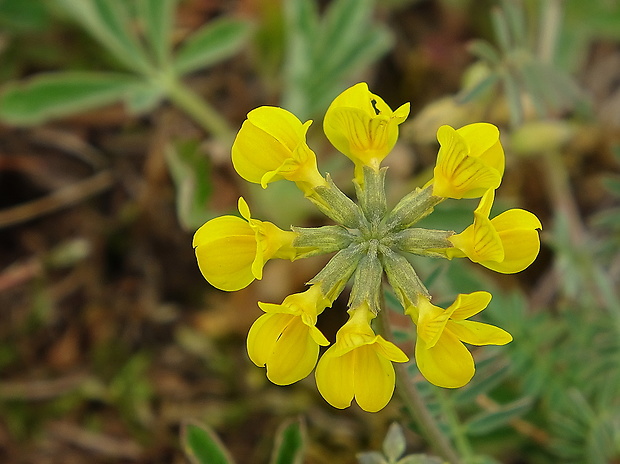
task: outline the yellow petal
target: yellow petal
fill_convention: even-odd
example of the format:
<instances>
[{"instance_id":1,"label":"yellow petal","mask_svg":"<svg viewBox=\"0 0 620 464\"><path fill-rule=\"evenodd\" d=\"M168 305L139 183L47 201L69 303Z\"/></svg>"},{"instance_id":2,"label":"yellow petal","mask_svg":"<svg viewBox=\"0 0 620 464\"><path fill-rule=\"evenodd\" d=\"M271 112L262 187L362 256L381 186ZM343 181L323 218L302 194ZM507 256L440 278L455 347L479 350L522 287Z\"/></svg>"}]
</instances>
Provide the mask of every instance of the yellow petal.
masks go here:
<instances>
[{"instance_id":1,"label":"yellow petal","mask_svg":"<svg viewBox=\"0 0 620 464\"><path fill-rule=\"evenodd\" d=\"M540 249L540 241L538 232L535 230L513 230L500 233L499 235L504 245L504 258L501 262L485 261L481 261L480 264L494 271L506 274L510 274L519 272L525 269L535 261Z\"/></svg>"},{"instance_id":2,"label":"yellow petal","mask_svg":"<svg viewBox=\"0 0 620 464\"><path fill-rule=\"evenodd\" d=\"M288 385L298 381L308 376L316 364L319 352L319 346L310 335L310 328L302 322L300 317L294 317L284 330L279 338L278 338L272 353L267 363L267 376L274 384L281 385Z\"/></svg>"},{"instance_id":3,"label":"yellow petal","mask_svg":"<svg viewBox=\"0 0 620 464\"><path fill-rule=\"evenodd\" d=\"M506 273L515 273L523 270L533 263L539 253L540 247L540 241L539 234L537 230L542 228L540 221L535 215L527 211L520 209L511 209L499 215L491 221L492 226L497 229L504 251L504 258L500 262L488 261L481 261L480 264L497 272Z\"/></svg>"},{"instance_id":4,"label":"yellow petal","mask_svg":"<svg viewBox=\"0 0 620 464\"><path fill-rule=\"evenodd\" d=\"M366 345L359 348L355 351L354 385L355 395L355 400L362 409L368 412L375 412L380 410L385 407L390 400L393 394L395 383L395 376L394 369L391 362L380 354L375 348L375 345Z\"/></svg>"},{"instance_id":5,"label":"yellow petal","mask_svg":"<svg viewBox=\"0 0 620 464\"><path fill-rule=\"evenodd\" d=\"M334 407L341 409L349 407L354 397L354 357L352 351L342 356L333 356L335 345L327 350L319 360L315 372L316 381L317 387L320 393L327 402Z\"/></svg>"},{"instance_id":6,"label":"yellow petal","mask_svg":"<svg viewBox=\"0 0 620 464\"><path fill-rule=\"evenodd\" d=\"M250 328L247 339L247 349L249 357L257 366L262 367L268 362L274 350L275 345L282 332L295 316L284 314L264 314L257 319Z\"/></svg>"},{"instance_id":7,"label":"yellow petal","mask_svg":"<svg viewBox=\"0 0 620 464\"><path fill-rule=\"evenodd\" d=\"M366 82L359 82L339 94L332 102L330 106L333 107L358 107L370 113L373 109L370 101L367 97L370 92Z\"/></svg>"},{"instance_id":8,"label":"yellow petal","mask_svg":"<svg viewBox=\"0 0 620 464\"><path fill-rule=\"evenodd\" d=\"M309 326L310 331L310 335L316 344L322 346L327 346L330 344L326 337L323 334L317 327L313 326Z\"/></svg>"},{"instance_id":9,"label":"yellow petal","mask_svg":"<svg viewBox=\"0 0 620 464\"><path fill-rule=\"evenodd\" d=\"M296 182L306 195L315 186L324 185L325 181L318 171L316 164L316 156L306 144L306 132L313 121L308 121L303 124L293 114L281 108L264 106L251 111L238 133L232 147L232 161L235 169L241 177L251 182L260 184L266 189L267 184L284 178Z\"/></svg>"},{"instance_id":10,"label":"yellow petal","mask_svg":"<svg viewBox=\"0 0 620 464\"><path fill-rule=\"evenodd\" d=\"M451 315L451 319L456 320L464 320L480 312L487 307L493 297L489 292L483 291L478 291L468 294L459 294L453 304L449 308L455 307L455 308Z\"/></svg>"},{"instance_id":11,"label":"yellow petal","mask_svg":"<svg viewBox=\"0 0 620 464\"><path fill-rule=\"evenodd\" d=\"M531 212L521 209L511 209L499 215L491 220L492 224L499 232L514 229L542 229L542 225L539 219Z\"/></svg>"},{"instance_id":12,"label":"yellow petal","mask_svg":"<svg viewBox=\"0 0 620 464\"><path fill-rule=\"evenodd\" d=\"M371 116L358 108L334 108L326 117L325 122L325 133L333 146L356 163L367 164L371 158L376 154L373 145L372 135L369 133Z\"/></svg>"},{"instance_id":13,"label":"yellow petal","mask_svg":"<svg viewBox=\"0 0 620 464\"><path fill-rule=\"evenodd\" d=\"M312 121L309 121L304 124L294 115L285 109L278 107L263 106L255 109L248 113L248 120L254 125L268 134L289 150L292 152L306 135L306 133Z\"/></svg>"},{"instance_id":14,"label":"yellow petal","mask_svg":"<svg viewBox=\"0 0 620 464\"><path fill-rule=\"evenodd\" d=\"M445 125L438 128L437 138L440 143L440 148L437 159L437 163L434 169L433 188L433 195L438 196L457 199L464 198L473 198L481 196L489 189L496 189L501 182L502 173L494 167L486 163L484 159L471 155L468 143L459 133L450 126Z\"/></svg>"},{"instance_id":15,"label":"yellow petal","mask_svg":"<svg viewBox=\"0 0 620 464\"><path fill-rule=\"evenodd\" d=\"M451 314L451 311L447 311L442 308L432 305L428 299L424 297L421 297L418 302L418 306L419 314L417 324L417 334L419 339L424 339L426 347L432 347L438 342L444 330L446 324Z\"/></svg>"},{"instance_id":16,"label":"yellow petal","mask_svg":"<svg viewBox=\"0 0 620 464\"><path fill-rule=\"evenodd\" d=\"M492 325L474 321L468 321L450 321L445 328L452 333L463 342L474 345L504 345L512 341L512 337L509 333L502 329Z\"/></svg>"},{"instance_id":17,"label":"yellow petal","mask_svg":"<svg viewBox=\"0 0 620 464\"><path fill-rule=\"evenodd\" d=\"M461 233L449 237L448 239L455 247L459 249L472 261L478 263L483 262L502 262L505 257L505 252L502 240L499 234L489 219L483 216L479 213L475 212L475 222Z\"/></svg>"},{"instance_id":18,"label":"yellow petal","mask_svg":"<svg viewBox=\"0 0 620 464\"><path fill-rule=\"evenodd\" d=\"M291 157L291 151L277 139L268 133L252 124L248 119L243 124L237 135L232 147L232 160L234 168L241 177L246 180L253 183L261 183L261 180L265 173L277 170L285 161ZM273 181L281 179L281 176L274 176Z\"/></svg>"},{"instance_id":19,"label":"yellow petal","mask_svg":"<svg viewBox=\"0 0 620 464\"><path fill-rule=\"evenodd\" d=\"M324 120L324 130L327 137L336 148L348 157L358 166L366 165L376 167L391 150L398 139L398 125L404 121L409 113L409 104L402 105L394 113L387 104L378 96L370 92L366 83L358 83L341 93L332 103L326 113Z\"/></svg>"},{"instance_id":20,"label":"yellow petal","mask_svg":"<svg viewBox=\"0 0 620 464\"><path fill-rule=\"evenodd\" d=\"M400 124L405 121L408 117L410 113L410 104L411 103L407 102L395 110L392 117L399 124Z\"/></svg>"},{"instance_id":21,"label":"yellow petal","mask_svg":"<svg viewBox=\"0 0 620 464\"><path fill-rule=\"evenodd\" d=\"M285 231L279 228L274 224L267 221L256 221L261 223L255 230L257 231L257 242L261 243L261 248L265 262L270 259L274 258L294 260L297 255L297 251L293 244L297 234L291 231Z\"/></svg>"},{"instance_id":22,"label":"yellow petal","mask_svg":"<svg viewBox=\"0 0 620 464\"><path fill-rule=\"evenodd\" d=\"M195 252L200 270L205 279L216 288L226 291L235 291L247 287L255 278L252 272L252 264L256 256L257 246L254 236L232 236L218 239L196 247Z\"/></svg>"},{"instance_id":23,"label":"yellow petal","mask_svg":"<svg viewBox=\"0 0 620 464\"><path fill-rule=\"evenodd\" d=\"M473 358L471 354L463 344L459 341L457 337L448 331L444 331L440 339L432 348L428 348L424 340L419 337L416 342L415 353L417 366L422 374L427 380L435 385L446 388L458 388L463 386L469 382L473 376L475 371L475 367Z\"/></svg>"},{"instance_id":24,"label":"yellow petal","mask_svg":"<svg viewBox=\"0 0 620 464\"><path fill-rule=\"evenodd\" d=\"M493 205L495 193L494 189L488 189L482 196L480 201L477 207L474 212L474 217L479 220L489 218L490 212Z\"/></svg>"},{"instance_id":25,"label":"yellow petal","mask_svg":"<svg viewBox=\"0 0 620 464\"><path fill-rule=\"evenodd\" d=\"M255 235L253 231L247 222L236 216L227 215L215 218L202 225L195 233L193 239L193 247L204 245L215 240L231 236Z\"/></svg>"},{"instance_id":26,"label":"yellow petal","mask_svg":"<svg viewBox=\"0 0 620 464\"><path fill-rule=\"evenodd\" d=\"M394 362L407 362L409 359L405 353L393 343L386 340L382 336L377 336L374 344L372 345L377 352L382 356L387 359Z\"/></svg>"},{"instance_id":27,"label":"yellow petal","mask_svg":"<svg viewBox=\"0 0 620 464\"><path fill-rule=\"evenodd\" d=\"M457 133L463 137L469 148L469 152L470 156L477 157L486 163L486 164L499 172L500 176L503 175L505 166L505 155L499 139L499 131L497 127L492 124L486 123L473 123L457 129Z\"/></svg>"},{"instance_id":28,"label":"yellow petal","mask_svg":"<svg viewBox=\"0 0 620 464\"><path fill-rule=\"evenodd\" d=\"M280 304L266 303L262 302L258 302L258 305L263 312L270 314L278 313L295 315L296 316L300 314L300 311L288 305Z\"/></svg>"}]
</instances>

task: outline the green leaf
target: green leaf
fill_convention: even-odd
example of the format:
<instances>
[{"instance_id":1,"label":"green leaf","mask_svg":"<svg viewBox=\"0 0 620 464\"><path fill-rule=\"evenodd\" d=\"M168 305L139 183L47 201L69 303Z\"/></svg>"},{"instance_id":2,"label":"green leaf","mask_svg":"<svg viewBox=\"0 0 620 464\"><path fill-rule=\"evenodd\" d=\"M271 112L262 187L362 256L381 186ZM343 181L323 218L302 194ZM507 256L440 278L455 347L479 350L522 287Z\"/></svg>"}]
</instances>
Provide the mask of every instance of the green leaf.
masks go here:
<instances>
[{"instance_id":1,"label":"green leaf","mask_svg":"<svg viewBox=\"0 0 620 464\"><path fill-rule=\"evenodd\" d=\"M499 79L499 75L493 71L492 73L471 87L472 88L465 89L456 96L456 100L458 104L463 104L467 103L487 94L497 83Z\"/></svg>"},{"instance_id":2,"label":"green leaf","mask_svg":"<svg viewBox=\"0 0 620 464\"><path fill-rule=\"evenodd\" d=\"M304 461L305 441L305 428L303 422L299 419L298 420L283 422L278 429L270 464L300 464Z\"/></svg>"},{"instance_id":3,"label":"green leaf","mask_svg":"<svg viewBox=\"0 0 620 464\"><path fill-rule=\"evenodd\" d=\"M131 19L126 2L113 0L55 0L58 5L90 34L112 53L115 57L129 69L142 73L148 73L151 68L145 53L136 37L132 32L131 25Z\"/></svg>"},{"instance_id":4,"label":"green leaf","mask_svg":"<svg viewBox=\"0 0 620 464\"><path fill-rule=\"evenodd\" d=\"M479 39L475 39L468 43L467 50L473 55L480 59L489 63L493 65L499 65L502 59L499 53L491 44L484 40Z\"/></svg>"},{"instance_id":5,"label":"green leaf","mask_svg":"<svg viewBox=\"0 0 620 464\"><path fill-rule=\"evenodd\" d=\"M402 428L398 423L394 422L390 426L383 442L382 449L384 454L390 463L395 462L403 455L406 449L406 443Z\"/></svg>"},{"instance_id":6,"label":"green leaf","mask_svg":"<svg viewBox=\"0 0 620 464\"><path fill-rule=\"evenodd\" d=\"M372 14L374 0L337 0L332 2L322 21L321 34L316 37L317 41L314 47L314 61L324 69L332 69L340 63L351 52L351 45L356 43L366 34Z\"/></svg>"},{"instance_id":7,"label":"green leaf","mask_svg":"<svg viewBox=\"0 0 620 464\"><path fill-rule=\"evenodd\" d=\"M594 215L591 221L595 227L600 228L615 229L620 228L620 206L615 208L610 208L602 211Z\"/></svg>"},{"instance_id":8,"label":"green leaf","mask_svg":"<svg viewBox=\"0 0 620 464\"><path fill-rule=\"evenodd\" d=\"M549 95L545 88L544 80L540 80L540 74L534 61L529 63L524 63L520 68L520 73L524 87L531 96L531 101L537 113L540 118L545 118L548 112L546 107L553 108L554 105L549 100Z\"/></svg>"},{"instance_id":9,"label":"green leaf","mask_svg":"<svg viewBox=\"0 0 620 464\"><path fill-rule=\"evenodd\" d=\"M154 84L150 85L146 84L134 87L130 91L125 97L125 102L129 111L133 114L144 114L153 110L161 101L165 95L165 90L160 86Z\"/></svg>"},{"instance_id":10,"label":"green leaf","mask_svg":"<svg viewBox=\"0 0 620 464\"><path fill-rule=\"evenodd\" d=\"M504 53L510 52L512 45L510 30L504 11L496 7L491 12L491 16L492 24L495 36L501 49Z\"/></svg>"},{"instance_id":11,"label":"green leaf","mask_svg":"<svg viewBox=\"0 0 620 464\"><path fill-rule=\"evenodd\" d=\"M339 61L325 60L325 65L319 60L313 68L312 74L308 80L307 87L308 100L310 104L308 116L322 112L337 95L342 91L341 82L348 76L368 66L389 50L393 42L391 33L385 28L377 25L373 27L369 25L361 28L370 31L366 34L360 34L356 43L350 43L346 54L341 54Z\"/></svg>"},{"instance_id":12,"label":"green leaf","mask_svg":"<svg viewBox=\"0 0 620 464\"><path fill-rule=\"evenodd\" d=\"M230 464L234 463L227 450L213 431L207 426L193 422L187 422L182 426L181 435L181 439L184 451L193 464Z\"/></svg>"},{"instance_id":13,"label":"green leaf","mask_svg":"<svg viewBox=\"0 0 620 464\"><path fill-rule=\"evenodd\" d=\"M308 0L293 0L286 3L286 21L287 45L285 77L283 93L283 106L294 113L303 120L313 117L324 110L332 99L342 90L343 80L350 75L371 63L388 50L392 43L392 37L387 28L373 23L373 11L374 1L337 0L331 3L323 17L319 20L315 3Z\"/></svg>"},{"instance_id":14,"label":"green leaf","mask_svg":"<svg viewBox=\"0 0 620 464\"><path fill-rule=\"evenodd\" d=\"M62 117L88 110L120 100L130 93L135 87L140 85L141 80L130 75L109 73L63 72L39 75L27 81L9 84L0 96L0 118L11 124L22 125L28 125L37 124L53 118Z\"/></svg>"},{"instance_id":15,"label":"green leaf","mask_svg":"<svg viewBox=\"0 0 620 464\"><path fill-rule=\"evenodd\" d=\"M520 124L523 119L523 109L521 101L521 94L519 86L514 76L507 71L503 76L503 83L506 96L508 103L511 123L516 126Z\"/></svg>"},{"instance_id":16,"label":"green leaf","mask_svg":"<svg viewBox=\"0 0 620 464\"><path fill-rule=\"evenodd\" d=\"M483 456L473 456L469 458L465 458L463 461L463 464L501 464L499 461L489 456L481 455Z\"/></svg>"},{"instance_id":17,"label":"green leaf","mask_svg":"<svg viewBox=\"0 0 620 464\"><path fill-rule=\"evenodd\" d=\"M287 46L284 64L284 85L282 100L282 106L293 112L304 121L308 117L307 104L309 98L305 91L306 89L305 83L314 66L313 55L313 41L320 33L319 27L320 23L316 3L311 0L292 0L285 3L285 42Z\"/></svg>"},{"instance_id":18,"label":"green leaf","mask_svg":"<svg viewBox=\"0 0 620 464\"><path fill-rule=\"evenodd\" d=\"M359 453L357 455L358 464L389 464L381 453L375 451Z\"/></svg>"},{"instance_id":19,"label":"green leaf","mask_svg":"<svg viewBox=\"0 0 620 464\"><path fill-rule=\"evenodd\" d=\"M171 35L176 8L177 0L139 0L137 5L139 16L144 24L145 34L154 53L155 58L160 65L165 64L169 56L171 41Z\"/></svg>"},{"instance_id":20,"label":"green leaf","mask_svg":"<svg viewBox=\"0 0 620 464\"><path fill-rule=\"evenodd\" d=\"M207 208L207 202L211 195L212 189L209 158L199 149L199 142L194 140L188 140L176 145L169 145L166 150L166 159L176 190L176 202L177 214L180 224L187 230L194 230L212 217Z\"/></svg>"},{"instance_id":21,"label":"green leaf","mask_svg":"<svg viewBox=\"0 0 620 464\"><path fill-rule=\"evenodd\" d=\"M20 1L0 0L0 26L4 31L13 32L40 32L47 29L50 24L50 17L48 14L44 3L37 0L24 0Z\"/></svg>"},{"instance_id":22,"label":"green leaf","mask_svg":"<svg viewBox=\"0 0 620 464\"><path fill-rule=\"evenodd\" d=\"M447 462L442 459L437 457L431 456L424 454L416 454L414 455L410 455L405 457L397 462L396 464L444 464Z\"/></svg>"},{"instance_id":23,"label":"green leaf","mask_svg":"<svg viewBox=\"0 0 620 464\"><path fill-rule=\"evenodd\" d=\"M505 16L510 33L510 34L514 39L515 46L524 47L526 46L527 32L527 28L525 19L524 10L522 5L512 1L502 0L500 4Z\"/></svg>"},{"instance_id":24,"label":"green leaf","mask_svg":"<svg viewBox=\"0 0 620 464\"><path fill-rule=\"evenodd\" d=\"M478 414L470 419L465 425L466 430L469 435L477 436L481 436L507 424L512 420L520 417L528 411L532 406L532 398L525 397L518 400L501 406L495 411L489 411Z\"/></svg>"},{"instance_id":25,"label":"green leaf","mask_svg":"<svg viewBox=\"0 0 620 464\"><path fill-rule=\"evenodd\" d=\"M252 26L247 22L228 18L221 18L213 21L201 28L183 42L174 60L174 70L181 75L203 68L229 57L241 49L249 35Z\"/></svg>"}]
</instances>

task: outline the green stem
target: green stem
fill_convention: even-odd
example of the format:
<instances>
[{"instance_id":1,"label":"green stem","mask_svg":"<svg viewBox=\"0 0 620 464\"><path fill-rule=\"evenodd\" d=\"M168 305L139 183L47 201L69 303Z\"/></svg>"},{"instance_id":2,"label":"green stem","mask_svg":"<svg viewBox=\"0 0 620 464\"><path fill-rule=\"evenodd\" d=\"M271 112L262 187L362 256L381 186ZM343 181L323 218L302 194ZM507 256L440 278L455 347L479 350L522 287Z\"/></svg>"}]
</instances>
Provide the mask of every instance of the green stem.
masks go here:
<instances>
[{"instance_id":1,"label":"green stem","mask_svg":"<svg viewBox=\"0 0 620 464\"><path fill-rule=\"evenodd\" d=\"M591 240L587 229L582 220L570 183L568 171L560 153L553 151L546 151L543 157L546 167L545 171L548 181L546 185L557 217L562 214L568 222L570 242L577 249L587 248ZM614 291L615 285L611 282L606 273L595 261L591 253L584 253L580 270L585 279L592 284L586 287L594 289L591 296L609 311L613 318L617 332L620 333L620 300Z\"/></svg>"},{"instance_id":2,"label":"green stem","mask_svg":"<svg viewBox=\"0 0 620 464\"><path fill-rule=\"evenodd\" d=\"M231 144L233 137L233 133L227 121L205 100L180 81L176 79L169 79L166 86L167 94L170 100L190 116L207 132L211 134L227 145Z\"/></svg>"},{"instance_id":3,"label":"green stem","mask_svg":"<svg viewBox=\"0 0 620 464\"><path fill-rule=\"evenodd\" d=\"M454 406L453 401L448 397L443 389L437 389L435 397L436 396L440 404L441 410L445 417L452 432L456 447L459 453L467 461L473 457L473 451L470 443L465 434L464 428L459 421Z\"/></svg>"},{"instance_id":4,"label":"green stem","mask_svg":"<svg viewBox=\"0 0 620 464\"><path fill-rule=\"evenodd\" d=\"M422 433L433 449L451 464L461 464L461 461L449 440L442 432L435 418L428 408L422 396L412 381L407 369L407 365L402 363L395 364L396 374L396 390L400 397L409 415L420 427ZM384 303L380 320L383 333L388 340L393 339L392 332L388 318L388 311Z\"/></svg>"}]
</instances>

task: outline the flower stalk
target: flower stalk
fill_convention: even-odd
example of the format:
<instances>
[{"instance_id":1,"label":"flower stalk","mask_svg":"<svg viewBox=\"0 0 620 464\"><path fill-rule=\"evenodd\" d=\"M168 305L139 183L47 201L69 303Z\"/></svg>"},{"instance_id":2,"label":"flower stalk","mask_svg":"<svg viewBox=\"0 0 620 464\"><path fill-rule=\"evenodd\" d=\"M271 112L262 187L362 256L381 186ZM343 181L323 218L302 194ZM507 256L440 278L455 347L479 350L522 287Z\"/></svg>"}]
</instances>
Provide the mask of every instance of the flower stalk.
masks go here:
<instances>
[{"instance_id":1,"label":"flower stalk","mask_svg":"<svg viewBox=\"0 0 620 464\"><path fill-rule=\"evenodd\" d=\"M452 444L442 431L437 421L428 408L426 402L416 387L410 374L409 373L407 364L397 364L396 369L397 378L396 391L408 413L418 425L422 434L434 451L444 458L451 464L462 464L462 463ZM381 331L387 339L392 339L393 335L388 315L388 311L383 311L380 319L381 327Z\"/></svg>"}]
</instances>

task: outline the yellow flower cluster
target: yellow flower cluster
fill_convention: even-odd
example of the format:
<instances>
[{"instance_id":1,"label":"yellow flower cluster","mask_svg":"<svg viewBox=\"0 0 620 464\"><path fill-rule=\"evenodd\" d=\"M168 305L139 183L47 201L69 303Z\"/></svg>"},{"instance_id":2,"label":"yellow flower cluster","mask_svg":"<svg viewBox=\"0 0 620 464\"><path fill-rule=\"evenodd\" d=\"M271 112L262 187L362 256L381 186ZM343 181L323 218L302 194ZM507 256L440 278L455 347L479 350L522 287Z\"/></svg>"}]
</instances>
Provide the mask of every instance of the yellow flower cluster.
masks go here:
<instances>
[{"instance_id":1,"label":"yellow flower cluster","mask_svg":"<svg viewBox=\"0 0 620 464\"><path fill-rule=\"evenodd\" d=\"M472 124L458 129L443 125L436 134L440 147L432 180L408 194L392 210L388 210L384 187L385 169L380 165L398 140L399 126L409 115L409 103L394 111L364 83L358 83L337 96L327 111L322 128L333 146L354 162L357 203L350 199L330 179L319 174L315 153L309 148L305 136L312 121L303 122L281 107L260 107L249 113L232 146L232 164L242 178L266 188L270 183L283 179L294 182L309 200L337 224L329 226L283 230L273 224L252 218L246 201L239 199L240 216L221 216L206 223L196 232L193 243L201 273L216 288L228 291L240 290L261 277L264 264L274 258L293 260L319 254L337 252L311 281L306 291L287 296L281 304L258 303L263 313L250 328L247 343L249 357L257 366L266 367L267 376L274 384L287 385L307 377L314 369L318 391L333 407L346 408L355 400L364 411L379 411L389 402L395 387L394 362L408 362L408 356L395 344L374 333L372 322L381 309L381 281L384 274L417 330L415 360L420 371L432 384L453 389L464 385L475 375L474 359L465 345L504 345L513 339L504 329L468 319L486 308L492 297L483 291L459 295L446 310L432 304L430 295L406 257L409 253L450 259L464 257L500 273L516 273L528 267L538 255L540 221L530 212L515 208L489 219L495 189L499 188L504 170L504 154L497 127L487 123ZM460 233L411 227L446 199L481 198L471 225ZM316 326L319 315L332 304L351 279L353 283L349 300L349 320L337 331L335 343L319 357L321 347L331 344Z\"/></svg>"}]
</instances>

